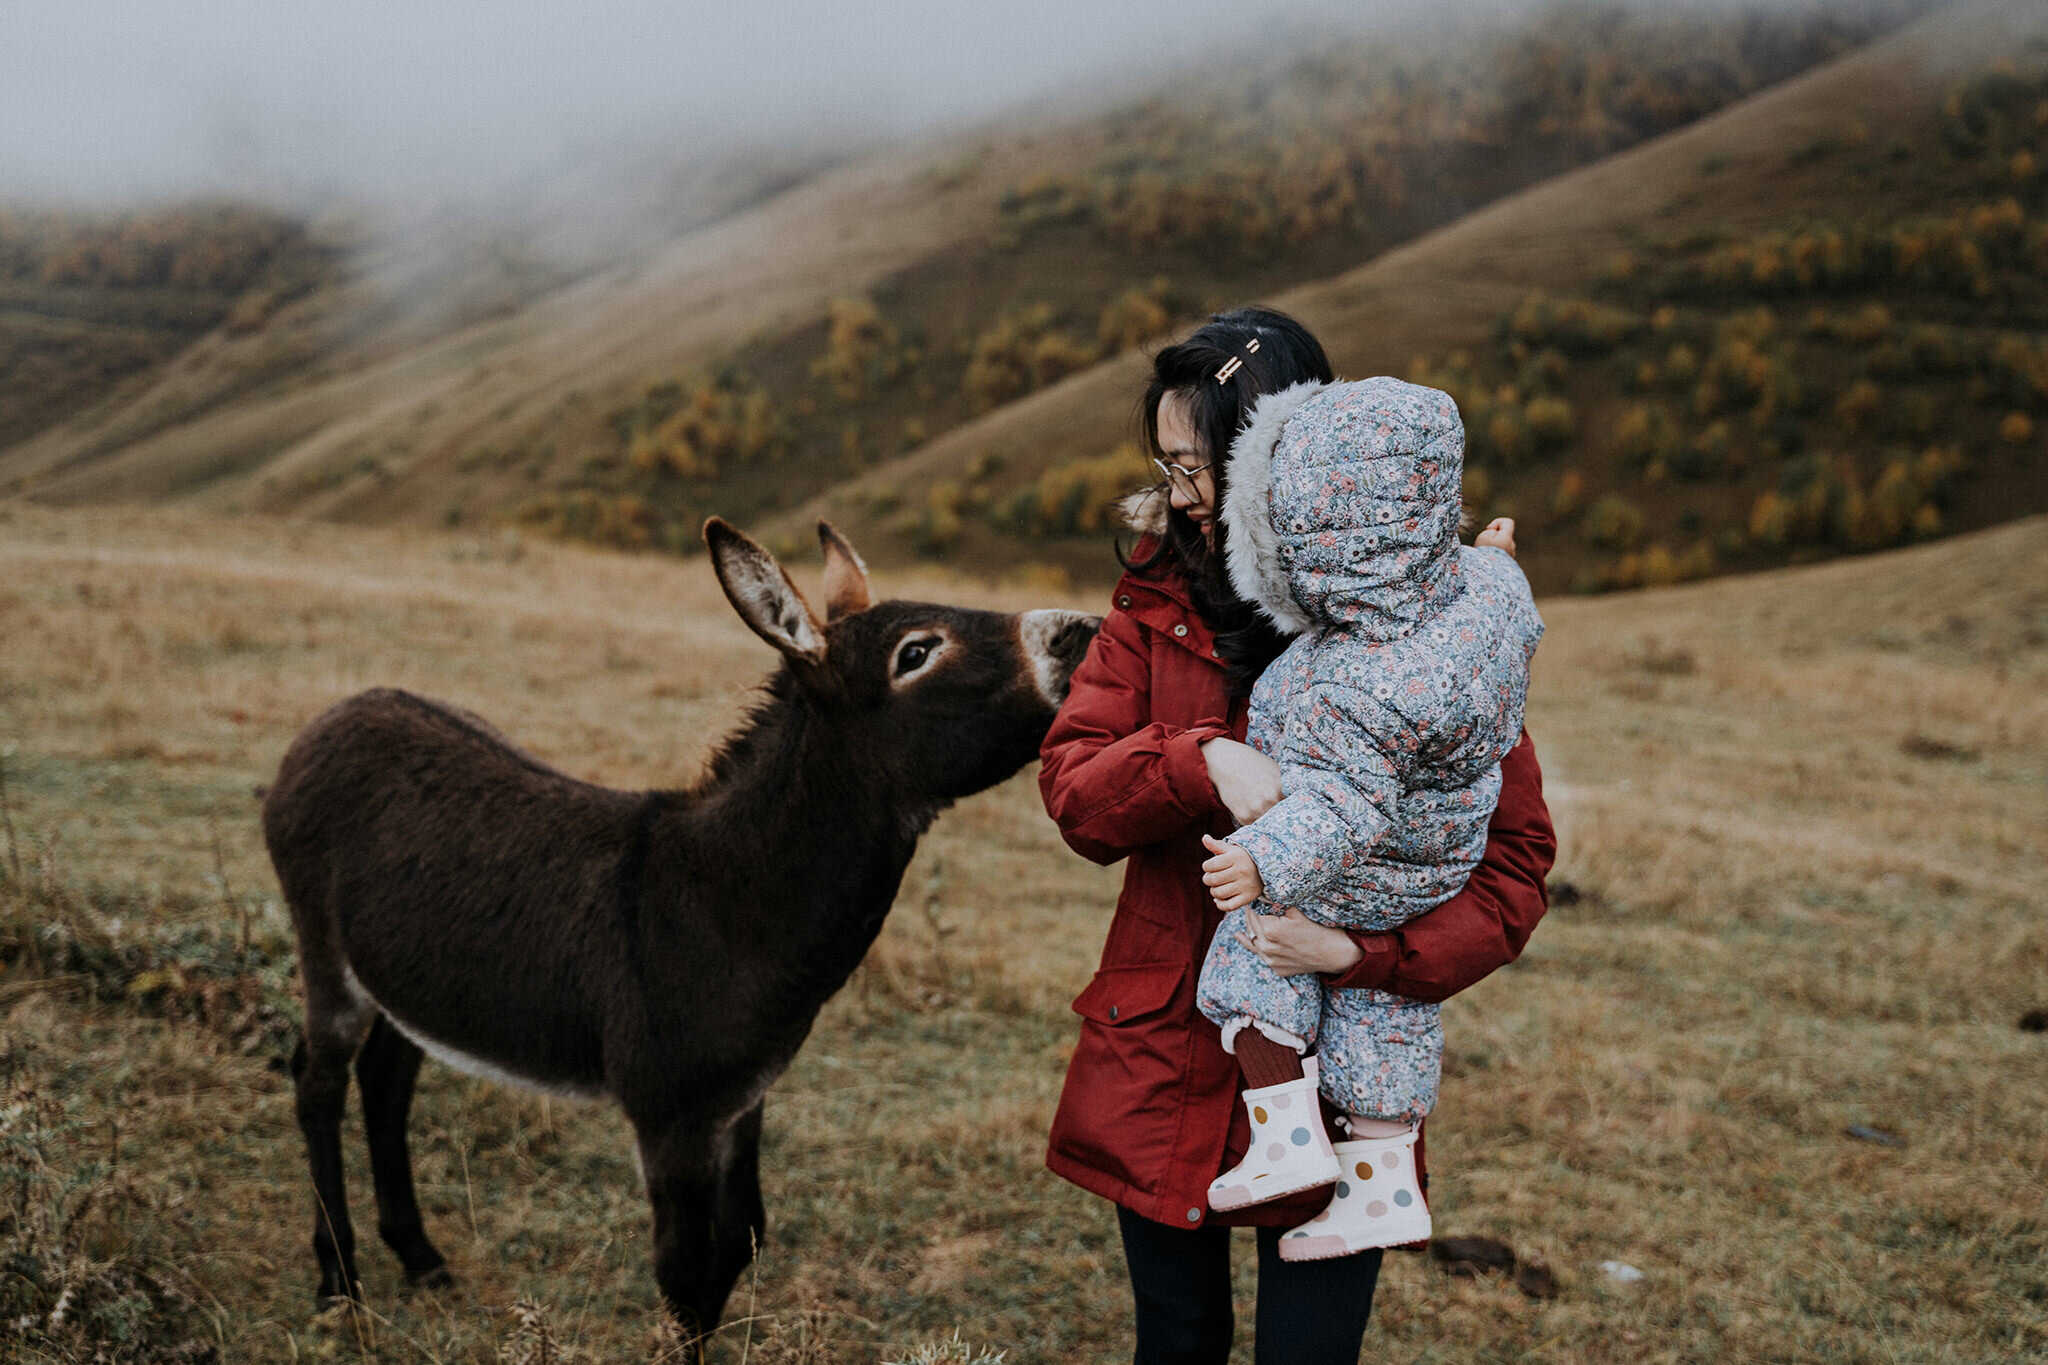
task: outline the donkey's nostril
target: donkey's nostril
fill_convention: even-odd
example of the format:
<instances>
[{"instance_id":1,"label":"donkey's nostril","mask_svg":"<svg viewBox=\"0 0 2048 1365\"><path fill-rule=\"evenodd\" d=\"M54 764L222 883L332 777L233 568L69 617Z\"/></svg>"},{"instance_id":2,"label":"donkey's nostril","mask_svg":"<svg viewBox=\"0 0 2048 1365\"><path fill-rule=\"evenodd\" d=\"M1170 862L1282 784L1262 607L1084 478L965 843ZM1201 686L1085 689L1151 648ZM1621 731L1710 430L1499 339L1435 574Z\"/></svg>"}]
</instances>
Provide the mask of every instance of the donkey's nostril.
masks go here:
<instances>
[{"instance_id":1,"label":"donkey's nostril","mask_svg":"<svg viewBox=\"0 0 2048 1365\"><path fill-rule=\"evenodd\" d=\"M1085 655L1088 646L1101 622L1101 618L1076 612L1053 610L1038 610L1024 613L1019 619L1019 631L1030 673L1040 695L1049 704L1056 707L1064 701L1068 678Z\"/></svg>"},{"instance_id":2,"label":"donkey's nostril","mask_svg":"<svg viewBox=\"0 0 2048 1365\"><path fill-rule=\"evenodd\" d=\"M1056 635L1050 646L1052 652L1063 660L1072 663L1077 663L1084 656L1103 619L1098 616L1084 616L1069 622Z\"/></svg>"}]
</instances>

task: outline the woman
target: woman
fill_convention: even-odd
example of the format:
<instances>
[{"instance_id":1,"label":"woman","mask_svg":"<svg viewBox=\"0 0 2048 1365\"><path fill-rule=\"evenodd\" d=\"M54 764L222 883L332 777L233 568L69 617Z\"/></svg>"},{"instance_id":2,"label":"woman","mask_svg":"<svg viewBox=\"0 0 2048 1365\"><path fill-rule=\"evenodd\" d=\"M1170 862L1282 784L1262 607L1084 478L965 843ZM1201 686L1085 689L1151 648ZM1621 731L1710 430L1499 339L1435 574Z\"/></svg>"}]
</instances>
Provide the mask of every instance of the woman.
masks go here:
<instances>
[{"instance_id":1,"label":"woman","mask_svg":"<svg viewBox=\"0 0 2048 1365\"><path fill-rule=\"evenodd\" d=\"M1116 1204L1136 1303L1138 1365L1226 1360L1233 1332L1228 1226L1258 1227L1257 1360L1280 1365L1356 1364L1380 1266L1379 1250L1329 1260L1281 1263L1277 1237L1328 1202L1324 1190L1219 1216L1206 1204L1209 1182L1243 1157L1248 1137L1237 1064L1194 1002L1201 961L1221 917L1202 882L1203 840L1251 821L1280 798L1279 768L1242 742L1249 686L1285 643L1231 588L1223 568L1221 506L1230 443L1257 396L1301 381L1334 379L1321 346L1298 322L1266 309L1225 313L1157 356L1143 406L1145 434L1167 482L1129 505L1140 537L1103 625L1042 748L1041 789L1048 810L1075 851L1104 864L1128 858L1127 874L1096 977L1074 1004L1084 1023L1049 1139L1048 1167ZM1525 735L1503 765L1503 787L1482 865L1459 896L1391 933L1346 933L1300 916L1261 917L1254 949L1281 975L1317 971L1334 987L1371 987L1438 1002L1515 958L1546 908L1544 880L1556 850L1533 748Z\"/></svg>"}]
</instances>

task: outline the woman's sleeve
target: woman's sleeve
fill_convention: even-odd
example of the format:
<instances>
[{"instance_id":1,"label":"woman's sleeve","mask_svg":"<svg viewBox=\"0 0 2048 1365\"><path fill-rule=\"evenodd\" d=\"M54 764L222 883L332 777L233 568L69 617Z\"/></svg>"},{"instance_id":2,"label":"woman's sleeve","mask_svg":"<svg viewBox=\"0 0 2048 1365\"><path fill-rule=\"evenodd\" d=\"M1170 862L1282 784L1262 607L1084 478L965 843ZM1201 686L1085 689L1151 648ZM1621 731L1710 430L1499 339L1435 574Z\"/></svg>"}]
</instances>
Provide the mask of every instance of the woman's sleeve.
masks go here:
<instances>
[{"instance_id":1,"label":"woman's sleeve","mask_svg":"<svg viewBox=\"0 0 2048 1365\"><path fill-rule=\"evenodd\" d=\"M1045 806L1071 848L1094 861L1109 865L1138 848L1179 835L1223 809L1199 747L1204 741L1231 734L1223 717L1185 728L1145 722L1151 708L1151 667L1141 628L1128 614L1111 612L1070 681L1068 696L1041 748L1040 787Z\"/></svg>"},{"instance_id":2,"label":"woman's sleeve","mask_svg":"<svg viewBox=\"0 0 2048 1365\"><path fill-rule=\"evenodd\" d=\"M1517 958L1548 906L1546 877L1556 858L1556 836L1542 791L1542 776L1533 745L1526 732L1502 762L1502 792L1490 826L1483 860L1459 895L1393 931L1352 934L1365 956L1347 972L1321 978L1329 985L1342 988L1371 987L1425 1002L1441 1002Z\"/></svg>"}]
</instances>

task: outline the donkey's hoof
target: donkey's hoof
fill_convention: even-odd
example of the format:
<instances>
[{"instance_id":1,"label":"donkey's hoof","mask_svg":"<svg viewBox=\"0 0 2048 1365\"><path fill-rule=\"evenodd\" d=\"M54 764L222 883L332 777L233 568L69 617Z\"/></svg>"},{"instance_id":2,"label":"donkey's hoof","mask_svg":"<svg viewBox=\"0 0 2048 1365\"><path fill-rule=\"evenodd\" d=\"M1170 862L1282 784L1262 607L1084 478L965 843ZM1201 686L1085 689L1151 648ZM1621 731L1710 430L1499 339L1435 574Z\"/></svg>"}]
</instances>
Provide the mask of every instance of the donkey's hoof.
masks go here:
<instances>
[{"instance_id":1,"label":"donkey's hoof","mask_svg":"<svg viewBox=\"0 0 2048 1365\"><path fill-rule=\"evenodd\" d=\"M408 1285L416 1289L437 1290L453 1288L456 1283L455 1278L444 1264L437 1264L416 1274L408 1274L407 1279Z\"/></svg>"},{"instance_id":2,"label":"donkey's hoof","mask_svg":"<svg viewBox=\"0 0 2048 1365\"><path fill-rule=\"evenodd\" d=\"M355 1309L363 1306L364 1301L360 1285L355 1285L349 1291L324 1284L315 1292L315 1303L316 1315L324 1315L338 1309Z\"/></svg>"}]
</instances>

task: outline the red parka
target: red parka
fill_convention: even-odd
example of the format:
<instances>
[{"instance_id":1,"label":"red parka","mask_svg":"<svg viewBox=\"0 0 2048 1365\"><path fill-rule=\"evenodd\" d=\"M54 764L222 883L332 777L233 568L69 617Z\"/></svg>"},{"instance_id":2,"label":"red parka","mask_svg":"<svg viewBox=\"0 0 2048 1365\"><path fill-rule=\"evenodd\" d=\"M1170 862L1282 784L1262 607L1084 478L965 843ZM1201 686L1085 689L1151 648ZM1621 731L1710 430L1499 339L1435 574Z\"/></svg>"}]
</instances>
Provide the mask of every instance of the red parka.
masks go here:
<instances>
[{"instance_id":1,"label":"red parka","mask_svg":"<svg viewBox=\"0 0 2048 1365\"><path fill-rule=\"evenodd\" d=\"M1230 697L1212 633L1193 607L1184 577L1165 569L1126 575L1043 746L1040 780L1044 803L1071 848L1099 863L1129 862L1097 974L1073 1004L1083 1023L1049 1139L1048 1166L1054 1173L1155 1221L1190 1228L1208 1221L1292 1226L1328 1203L1323 1191L1214 1216L1205 1199L1210 1180L1243 1157L1249 1136L1238 1067L1194 1002L1201 963L1221 917L1201 882L1202 834L1225 835L1235 826L1207 774L1199 745L1214 737L1244 738L1246 703ZM1439 1002L1516 958L1547 906L1545 882L1556 848L1533 746L1525 735L1503 764L1503 785L1483 863L1457 897L1392 932L1355 934L1365 956L1332 985L1374 987Z\"/></svg>"}]
</instances>

